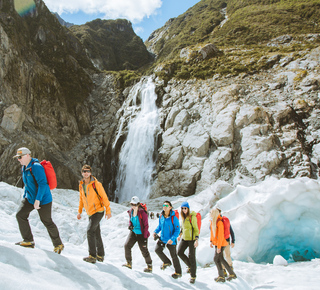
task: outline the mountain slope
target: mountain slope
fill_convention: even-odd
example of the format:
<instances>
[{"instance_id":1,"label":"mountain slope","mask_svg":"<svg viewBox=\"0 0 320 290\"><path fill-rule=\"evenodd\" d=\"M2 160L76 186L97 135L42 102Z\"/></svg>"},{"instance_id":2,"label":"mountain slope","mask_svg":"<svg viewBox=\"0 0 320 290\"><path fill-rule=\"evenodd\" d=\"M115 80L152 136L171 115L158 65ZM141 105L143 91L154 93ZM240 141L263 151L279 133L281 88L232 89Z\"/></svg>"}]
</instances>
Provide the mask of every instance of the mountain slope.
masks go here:
<instances>
[{"instance_id":1,"label":"mountain slope","mask_svg":"<svg viewBox=\"0 0 320 290\"><path fill-rule=\"evenodd\" d=\"M69 28L80 40L86 49L88 54L95 66L101 70L135 70L150 62L152 58L141 39L134 32L132 28L131 22L122 19L112 20L102 20L98 19L82 25L75 25Z\"/></svg>"},{"instance_id":2,"label":"mountain slope","mask_svg":"<svg viewBox=\"0 0 320 290\"><path fill-rule=\"evenodd\" d=\"M320 17L320 0L246 0L242 1L234 0L202 0L183 14L167 22L165 26L155 31L146 42L147 47L157 55L159 61L171 59L177 56L182 48L200 43L213 43L219 46L242 45L250 45L268 41L273 38L288 33L293 34L320 33L320 28L318 24ZM227 20L222 27L220 25L225 18L223 8L226 8Z\"/></svg>"}]
</instances>

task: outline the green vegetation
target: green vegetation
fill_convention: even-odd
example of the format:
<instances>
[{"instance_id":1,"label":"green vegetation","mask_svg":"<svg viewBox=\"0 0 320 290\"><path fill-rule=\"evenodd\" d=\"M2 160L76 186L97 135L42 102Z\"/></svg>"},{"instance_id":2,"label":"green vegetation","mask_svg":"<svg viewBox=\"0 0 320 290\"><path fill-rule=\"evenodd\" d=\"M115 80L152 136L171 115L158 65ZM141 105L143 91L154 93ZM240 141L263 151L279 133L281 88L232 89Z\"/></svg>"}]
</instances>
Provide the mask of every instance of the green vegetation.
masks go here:
<instances>
[{"instance_id":1,"label":"green vegetation","mask_svg":"<svg viewBox=\"0 0 320 290\"><path fill-rule=\"evenodd\" d=\"M115 76L116 86L121 89L123 89L129 86L131 86L135 84L135 83L139 81L142 75L136 71L128 70L123 70L119 71L104 71L109 74L113 74Z\"/></svg>"},{"instance_id":2,"label":"green vegetation","mask_svg":"<svg viewBox=\"0 0 320 290\"><path fill-rule=\"evenodd\" d=\"M235 76L242 73L247 74L253 74L258 71L272 67L275 64L269 59L276 55L278 58L287 56L300 57L306 53L306 48L309 49L314 48L320 44L298 45L274 48L260 45L250 46L242 46L231 49L232 48L225 48L223 53L211 58L201 61L195 58L186 63L184 59L176 58L157 65L161 67L161 71L156 72L156 75L166 80L173 78L188 79L193 78L204 79L212 77L217 74L222 76L227 75ZM150 72L156 67L154 67L148 71Z\"/></svg>"},{"instance_id":3,"label":"green vegetation","mask_svg":"<svg viewBox=\"0 0 320 290\"><path fill-rule=\"evenodd\" d=\"M270 57L277 55L283 57L289 54L301 55L306 50L311 49L319 45L319 37L314 41L307 41L307 35L320 33L320 0L203 0L178 17L167 22L164 28L159 28L146 42L146 46L151 46L157 55L157 60L147 72L151 72L158 67L162 67L156 74L166 79L174 77L183 79L194 78L199 78L203 79L211 77L216 74L222 75L246 73L250 74L260 70L272 67L273 63L269 61ZM204 45L208 43L216 44L221 53L202 61L197 52L197 46ZM279 43L274 46L266 45L273 39L286 34L290 35L294 39L289 43ZM187 62L180 57L180 52L184 47L194 51L196 55ZM224 19L222 8L226 8L228 19L223 26L219 25ZM166 29L159 41L153 43L153 37L165 29Z\"/></svg>"}]
</instances>

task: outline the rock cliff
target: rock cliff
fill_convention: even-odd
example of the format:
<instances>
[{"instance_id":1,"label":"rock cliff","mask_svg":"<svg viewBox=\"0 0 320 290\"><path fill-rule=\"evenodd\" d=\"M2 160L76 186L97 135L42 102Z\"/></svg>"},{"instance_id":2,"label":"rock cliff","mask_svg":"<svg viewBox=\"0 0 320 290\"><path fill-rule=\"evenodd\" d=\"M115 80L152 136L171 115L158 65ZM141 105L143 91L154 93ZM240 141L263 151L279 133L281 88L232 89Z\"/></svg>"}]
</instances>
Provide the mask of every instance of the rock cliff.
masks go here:
<instances>
[{"instance_id":1,"label":"rock cliff","mask_svg":"<svg viewBox=\"0 0 320 290\"><path fill-rule=\"evenodd\" d=\"M201 191L219 181L231 187L240 184L251 184L262 181L268 176L293 178L303 176L319 179L320 151L320 58L319 33L295 35L284 34L258 46L224 46L208 41L191 43L174 48L174 57L168 62L156 62L150 73L155 83L160 124L155 137L155 149L152 157L155 163L152 179L151 197L179 195L188 196ZM17 148L24 146L29 147L36 158L51 160L58 175L58 187L77 189L81 166L88 162L94 169L93 174L102 181L111 198L115 196L119 163L119 154L128 134L130 120L135 118L139 109L139 99L133 111L131 87L123 88L127 75L123 74L120 81L115 74L101 72L108 64L98 65L107 59L105 55L95 55L69 30L60 25L41 0L35 1L36 9L29 15L22 17L14 10L13 0L7 1L0 0L0 150L0 180L13 184L17 182L20 172L18 163L12 158ZM196 8L204 11L203 4L209 4L220 23L223 19L219 9L226 6L221 1L202 1ZM165 27L168 33L174 23L182 26L192 12L178 21L170 20ZM105 22L97 19L95 29L104 26ZM153 47L154 52L160 52L158 45L155 40ZM227 1L233 8L237 1ZM157 37L158 30L150 40ZM216 2L221 6L212 6ZM130 65L137 66L139 62Z\"/></svg>"},{"instance_id":2,"label":"rock cliff","mask_svg":"<svg viewBox=\"0 0 320 290\"><path fill-rule=\"evenodd\" d=\"M160 109L162 134L157 163L157 174L151 195L155 197L163 195L182 195L187 196L203 190L217 181L225 181L231 185L256 183L269 176L293 178L304 176L312 178L319 178L320 111L320 47L319 47L295 57L278 57L272 68L252 75L242 74L236 77L222 77L218 75L211 79L203 81L194 79L186 81L171 80L166 84L158 84L163 91Z\"/></svg>"}]
</instances>

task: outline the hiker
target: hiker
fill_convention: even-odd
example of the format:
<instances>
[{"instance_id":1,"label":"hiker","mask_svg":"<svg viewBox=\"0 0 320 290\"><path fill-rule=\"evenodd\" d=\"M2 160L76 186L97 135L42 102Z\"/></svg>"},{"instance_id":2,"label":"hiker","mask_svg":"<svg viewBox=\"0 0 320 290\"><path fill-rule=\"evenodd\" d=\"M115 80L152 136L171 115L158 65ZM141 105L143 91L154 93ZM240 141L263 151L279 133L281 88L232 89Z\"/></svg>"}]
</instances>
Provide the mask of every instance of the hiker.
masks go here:
<instances>
[{"instance_id":1,"label":"hiker","mask_svg":"<svg viewBox=\"0 0 320 290\"><path fill-rule=\"evenodd\" d=\"M230 229L229 227L230 233L229 237L226 240L228 244L225 248L224 253L225 259L228 263L230 267L234 270L231 256L231 248L233 248L235 244L235 237L234 232L230 223ZM216 207L220 214L221 216L221 210L219 206L216 206ZM227 273L223 265L223 269L225 277L227 276Z\"/></svg>"},{"instance_id":2,"label":"hiker","mask_svg":"<svg viewBox=\"0 0 320 290\"><path fill-rule=\"evenodd\" d=\"M225 278L222 266L223 264L229 274L227 280L230 281L233 279L237 278L237 276L224 258L223 253L225 248L228 244L224 236L224 226L222 218L218 209L214 208L210 212L211 219L210 224L211 235L210 240L210 246L212 249L215 245L215 252L214 261L217 267L219 275L215 280L217 282L225 282Z\"/></svg>"},{"instance_id":3,"label":"hiker","mask_svg":"<svg viewBox=\"0 0 320 290\"><path fill-rule=\"evenodd\" d=\"M170 253L173 263L175 269L175 273L171 276L176 279L182 276L181 266L176 252L177 238L180 233L180 229L179 220L172 209L172 205L170 201L165 201L163 205L163 210L159 217L159 224L153 234L154 239L159 239L156 245L155 251L163 263L160 270L164 270L168 267L172 265L172 264L168 257L163 253L165 246L167 247ZM161 230L161 234L159 238L158 234Z\"/></svg>"},{"instance_id":4,"label":"hiker","mask_svg":"<svg viewBox=\"0 0 320 290\"><path fill-rule=\"evenodd\" d=\"M60 237L58 229L52 219L52 196L45 172L44 167L39 163L38 159L31 157L31 151L25 147L17 149L17 154L14 156L20 163L22 167L22 179L24 183L24 190L23 199L17 212L16 217L21 235L24 240L15 244L20 246L34 248L35 244L28 218L32 210L37 209L41 221L46 228L54 246L54 252L60 254L64 247Z\"/></svg>"},{"instance_id":5,"label":"hiker","mask_svg":"<svg viewBox=\"0 0 320 290\"><path fill-rule=\"evenodd\" d=\"M107 195L101 183L92 175L92 171L91 166L85 164L82 168L82 174L83 178L80 182L79 187L79 192L80 196L79 203L79 207L77 217L78 220L81 219L81 214L84 207L89 217L89 223L87 229L87 236L89 252L89 256L82 259L85 261L91 263L96 263L96 261L103 262L105 253L103 243L101 236L100 226L100 222L104 215L107 219L111 218L111 214L110 203L108 199Z\"/></svg>"},{"instance_id":6,"label":"hiker","mask_svg":"<svg viewBox=\"0 0 320 290\"><path fill-rule=\"evenodd\" d=\"M182 220L181 227L181 231L179 236L178 241L182 238L178 248L178 255L184 262L188 267L187 273L191 273L191 277L189 281L192 284L194 284L196 279L196 247L198 246L199 232L196 214L194 211L190 212L190 207L188 202L183 202L181 205L181 216ZM187 248L189 248L189 253L188 258L184 253Z\"/></svg>"},{"instance_id":7,"label":"hiker","mask_svg":"<svg viewBox=\"0 0 320 290\"><path fill-rule=\"evenodd\" d=\"M139 247L147 265L147 266L144 270L144 272L152 273L152 260L150 254L148 250L148 238L150 234L148 230L149 227L148 222L148 215L145 209L141 206L139 198L137 196L133 196L130 203L132 207L127 211L129 215L129 229L130 231L124 246L125 250L125 257L127 262L123 266L127 267L132 270L132 254L131 250L137 241L139 246Z\"/></svg>"}]
</instances>

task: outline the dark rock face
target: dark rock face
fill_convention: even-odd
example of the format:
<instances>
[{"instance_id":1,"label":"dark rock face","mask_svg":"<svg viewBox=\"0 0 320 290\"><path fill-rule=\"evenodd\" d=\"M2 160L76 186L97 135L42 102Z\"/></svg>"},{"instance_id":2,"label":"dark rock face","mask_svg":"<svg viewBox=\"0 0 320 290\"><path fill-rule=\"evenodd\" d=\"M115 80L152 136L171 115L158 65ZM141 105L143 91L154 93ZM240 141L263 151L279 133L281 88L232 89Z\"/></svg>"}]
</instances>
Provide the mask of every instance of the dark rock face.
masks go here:
<instances>
[{"instance_id":1,"label":"dark rock face","mask_svg":"<svg viewBox=\"0 0 320 290\"><path fill-rule=\"evenodd\" d=\"M0 155L2 161L0 167L0 180L15 184L20 175L19 164L11 158L19 147L26 146L32 151L32 155L40 159L47 159L51 161L56 171L58 179L58 187L77 189L81 166L85 163L94 164L98 167L103 167L101 158L103 144L108 141L107 136L103 137L102 129L98 126L104 121L105 111L118 106L116 101L111 100L119 95L113 85L114 81L112 77L106 78L105 74L99 72L94 68L81 43L69 30L61 26L55 16L51 14L43 2L35 0L36 8L29 14L22 17L14 10L13 1L0 2L0 55L2 61L0 65ZM102 180L101 171L96 170L95 175ZM105 97L109 88L114 92ZM109 113L112 119L112 114L116 109Z\"/></svg>"},{"instance_id":2,"label":"dark rock face","mask_svg":"<svg viewBox=\"0 0 320 290\"><path fill-rule=\"evenodd\" d=\"M77 25L71 27L70 30L80 39L95 67L101 70L121 70L125 69L130 70L135 70L152 61L152 57L147 50L140 37L135 34L129 21L120 19L114 20L102 20L98 19L79 26Z\"/></svg>"}]
</instances>

